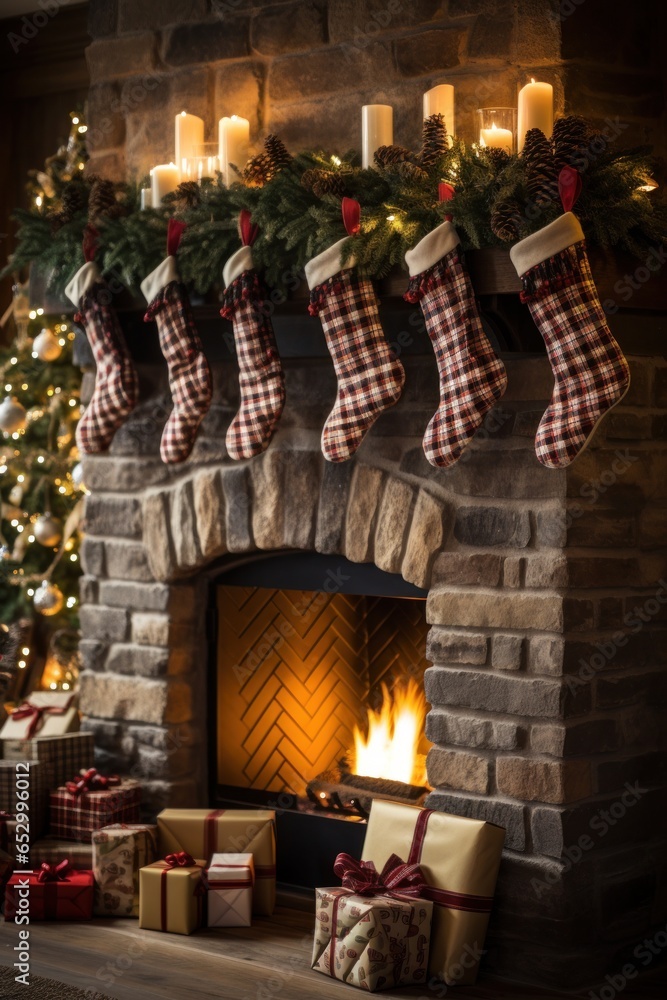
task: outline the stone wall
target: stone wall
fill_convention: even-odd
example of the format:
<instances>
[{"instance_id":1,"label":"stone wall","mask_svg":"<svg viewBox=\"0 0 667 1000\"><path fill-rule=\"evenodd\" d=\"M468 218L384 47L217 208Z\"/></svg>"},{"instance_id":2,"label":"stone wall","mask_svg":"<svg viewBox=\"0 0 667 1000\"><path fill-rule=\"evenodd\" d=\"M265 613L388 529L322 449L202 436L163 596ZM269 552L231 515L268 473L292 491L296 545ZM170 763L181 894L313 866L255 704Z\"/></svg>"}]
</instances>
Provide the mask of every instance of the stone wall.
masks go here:
<instances>
[{"instance_id":1,"label":"stone wall","mask_svg":"<svg viewBox=\"0 0 667 1000\"><path fill-rule=\"evenodd\" d=\"M91 80L89 115L94 170L122 179L128 171L144 174L151 165L173 159L173 116L185 109L204 118L208 139L217 138L217 120L225 114L239 113L251 121L251 142L256 144L267 131L277 131L293 149L319 146L338 152L360 147L362 104L388 103L394 106L395 140L412 147L419 141L422 93L438 82L452 82L456 88L456 133L471 140L474 134L474 111L479 107L516 105L517 91L531 73L554 84L557 111L564 103L560 54L559 0L374 0L314 0L310 2L243 0L191 0L179 3L160 0L90 0L90 30L93 40L87 51Z\"/></svg>"},{"instance_id":2,"label":"stone wall","mask_svg":"<svg viewBox=\"0 0 667 1000\"><path fill-rule=\"evenodd\" d=\"M639 941L664 909L665 816L661 807L667 752L659 715L667 689L664 591L667 502L667 364L633 357L633 388L623 404L606 420L586 454L566 473L543 469L535 459L532 439L552 386L546 359L509 358L510 388L463 460L449 471L435 470L424 460L420 436L437 403L437 385L433 360L407 358L407 390L400 404L381 418L350 464L329 466L319 452L319 433L334 391L333 372L327 360L287 360L287 407L270 451L249 463L229 463L224 452L224 431L238 400L232 366L214 366L215 398L190 461L170 470L157 460L166 386L154 368L143 371L144 402L117 435L110 456L86 457L83 470L88 488L81 617L85 666L80 693L86 728L94 732L102 764L143 777L150 812L166 805L207 804L206 745L207 650L205 620L208 581L226 555L289 548L342 554L356 562L370 561L429 590L426 694L432 707L428 717L430 805L460 814L482 817L507 827L507 841L486 966L515 977L570 985L591 980L608 967L617 948Z\"/></svg>"}]
</instances>

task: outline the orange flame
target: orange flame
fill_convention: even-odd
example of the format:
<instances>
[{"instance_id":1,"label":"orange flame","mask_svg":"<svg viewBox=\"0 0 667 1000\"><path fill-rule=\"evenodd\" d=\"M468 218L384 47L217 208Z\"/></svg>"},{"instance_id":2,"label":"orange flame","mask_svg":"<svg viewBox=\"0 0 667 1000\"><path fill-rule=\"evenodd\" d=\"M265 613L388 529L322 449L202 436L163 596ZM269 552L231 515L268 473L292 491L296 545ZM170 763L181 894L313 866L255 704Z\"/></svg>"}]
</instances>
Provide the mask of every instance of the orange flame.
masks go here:
<instances>
[{"instance_id":1,"label":"orange flame","mask_svg":"<svg viewBox=\"0 0 667 1000\"><path fill-rule=\"evenodd\" d=\"M379 711L367 710L367 737L356 725L353 732L354 744L352 771L358 775L397 780L422 786L425 782L423 759L419 754L419 746L423 731L426 709L426 702L421 685L412 679L390 692L385 684L381 684L383 699Z\"/></svg>"}]
</instances>

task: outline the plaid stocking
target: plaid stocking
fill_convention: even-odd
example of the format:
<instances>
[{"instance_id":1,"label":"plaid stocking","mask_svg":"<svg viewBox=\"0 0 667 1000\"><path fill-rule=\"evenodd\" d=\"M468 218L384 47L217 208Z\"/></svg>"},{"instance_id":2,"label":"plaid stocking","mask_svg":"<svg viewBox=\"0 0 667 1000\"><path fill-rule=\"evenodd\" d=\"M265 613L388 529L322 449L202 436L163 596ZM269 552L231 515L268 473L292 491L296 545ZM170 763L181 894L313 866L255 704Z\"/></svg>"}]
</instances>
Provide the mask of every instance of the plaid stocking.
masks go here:
<instances>
[{"instance_id":1,"label":"plaid stocking","mask_svg":"<svg viewBox=\"0 0 667 1000\"><path fill-rule=\"evenodd\" d=\"M523 284L522 301L527 302L534 320L545 342L555 382L550 403L539 425L535 443L538 460L549 468L566 468L586 447L602 417L624 397L630 385L629 366L609 329L592 277L586 253L583 231L576 217L568 211L554 222L518 243L511 251L511 257Z\"/></svg>"},{"instance_id":2,"label":"plaid stocking","mask_svg":"<svg viewBox=\"0 0 667 1000\"><path fill-rule=\"evenodd\" d=\"M436 357L440 381L440 404L425 432L423 446L427 460L435 467L448 467L456 462L491 408L504 393L507 383L504 365L497 357L484 333L456 231L450 222L446 221L422 240L406 257L411 277L406 299L411 302L419 301Z\"/></svg>"},{"instance_id":3,"label":"plaid stocking","mask_svg":"<svg viewBox=\"0 0 667 1000\"><path fill-rule=\"evenodd\" d=\"M115 433L135 406L138 399L138 381L134 365L123 336L116 313L111 304L111 294L95 263L90 262L83 265L67 286L66 293L78 310L76 320L83 323L96 363L96 377L93 395L77 425L76 438L79 449L87 455L107 451Z\"/></svg>"},{"instance_id":4,"label":"plaid stocking","mask_svg":"<svg viewBox=\"0 0 667 1000\"><path fill-rule=\"evenodd\" d=\"M229 456L236 460L252 458L265 450L269 444L281 415L285 400L284 377L271 321L262 311L262 304L266 299L259 277L253 266L251 248L243 245L227 262L223 276L226 287L221 315L232 322L240 374L240 407L226 433L226 445Z\"/></svg>"},{"instance_id":5,"label":"plaid stocking","mask_svg":"<svg viewBox=\"0 0 667 1000\"><path fill-rule=\"evenodd\" d=\"M323 454L329 462L341 462L350 458L381 413L399 400L405 380L404 369L387 344L379 320L376 297L371 281L360 277L352 266L341 270L340 259L342 240L306 264L306 274L311 292L310 315L319 315L338 380L338 389L336 402L324 425L321 442Z\"/></svg>"},{"instance_id":6,"label":"plaid stocking","mask_svg":"<svg viewBox=\"0 0 667 1000\"><path fill-rule=\"evenodd\" d=\"M186 290L179 280L174 256L170 256L141 283L142 291L149 304L145 317L146 321L156 320L161 349L169 369L169 381L173 402L173 409L163 430L160 452L163 461L169 464L183 462L191 452L199 425L209 409L212 393L209 369L194 323Z\"/></svg>"}]
</instances>

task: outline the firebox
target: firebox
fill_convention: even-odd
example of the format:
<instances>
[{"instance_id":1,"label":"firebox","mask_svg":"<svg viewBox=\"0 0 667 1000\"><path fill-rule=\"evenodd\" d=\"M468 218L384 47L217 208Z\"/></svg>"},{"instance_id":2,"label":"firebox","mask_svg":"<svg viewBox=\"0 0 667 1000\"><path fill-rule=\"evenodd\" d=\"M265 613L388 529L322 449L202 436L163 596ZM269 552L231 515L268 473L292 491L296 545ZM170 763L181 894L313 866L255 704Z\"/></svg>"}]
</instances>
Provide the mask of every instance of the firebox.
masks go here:
<instances>
[{"instance_id":1,"label":"firebox","mask_svg":"<svg viewBox=\"0 0 667 1000\"><path fill-rule=\"evenodd\" d=\"M423 692L426 639L425 592L370 564L355 564L343 558L299 552L282 552L227 566L212 587L211 600L216 632L213 661L216 695L211 711L211 772L214 777L214 798L219 805L260 804L276 808L279 831L278 880L285 886L304 889L331 882L333 857L342 849L358 854L363 841L365 821L373 798L378 796L420 804L426 795L425 758L429 745L424 734L426 704Z\"/></svg>"}]
</instances>

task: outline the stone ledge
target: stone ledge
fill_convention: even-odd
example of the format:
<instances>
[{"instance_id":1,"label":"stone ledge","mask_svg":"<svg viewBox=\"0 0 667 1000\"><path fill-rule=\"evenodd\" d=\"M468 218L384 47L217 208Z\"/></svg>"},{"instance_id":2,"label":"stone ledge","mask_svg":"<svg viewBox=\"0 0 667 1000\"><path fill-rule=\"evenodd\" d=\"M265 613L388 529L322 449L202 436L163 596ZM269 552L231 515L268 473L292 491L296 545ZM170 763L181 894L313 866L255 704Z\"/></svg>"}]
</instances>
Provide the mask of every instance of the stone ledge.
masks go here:
<instances>
[{"instance_id":1,"label":"stone ledge","mask_svg":"<svg viewBox=\"0 0 667 1000\"><path fill-rule=\"evenodd\" d=\"M187 722L192 716L192 687L187 683L131 677L120 674L83 672L80 679L80 703L83 714L94 720L124 720L156 724Z\"/></svg>"},{"instance_id":2,"label":"stone ledge","mask_svg":"<svg viewBox=\"0 0 667 1000\"><path fill-rule=\"evenodd\" d=\"M503 629L536 629L545 631L560 632L563 627L563 600L557 595L532 594L523 592L506 594L497 590L466 590L459 588L437 586L430 592L427 602L427 622L437 625L498 628Z\"/></svg>"}]
</instances>

